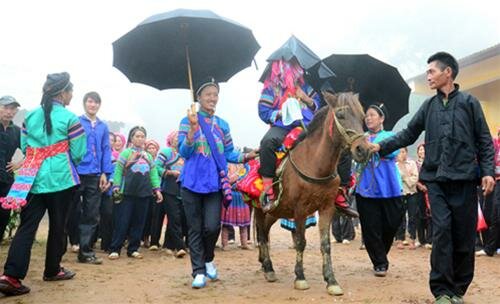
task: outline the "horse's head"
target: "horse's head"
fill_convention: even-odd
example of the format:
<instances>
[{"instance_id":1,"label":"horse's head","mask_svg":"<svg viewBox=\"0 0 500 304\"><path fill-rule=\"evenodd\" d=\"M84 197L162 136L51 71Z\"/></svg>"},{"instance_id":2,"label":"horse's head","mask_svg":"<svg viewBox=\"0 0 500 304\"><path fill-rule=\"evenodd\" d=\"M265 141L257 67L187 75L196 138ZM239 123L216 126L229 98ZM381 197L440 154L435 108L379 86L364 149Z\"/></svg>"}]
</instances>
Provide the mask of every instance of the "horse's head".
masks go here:
<instances>
[{"instance_id":1,"label":"horse's head","mask_svg":"<svg viewBox=\"0 0 500 304\"><path fill-rule=\"evenodd\" d=\"M361 104L358 98L358 94L348 93L342 93L332 94L327 92L323 92L324 98L328 105L329 105L332 118L329 129L330 135L333 140L333 132L337 132L344 146L349 148L353 157L356 162L366 162L370 155L370 151L369 144L364 135L363 125L364 121L364 112Z\"/></svg>"}]
</instances>

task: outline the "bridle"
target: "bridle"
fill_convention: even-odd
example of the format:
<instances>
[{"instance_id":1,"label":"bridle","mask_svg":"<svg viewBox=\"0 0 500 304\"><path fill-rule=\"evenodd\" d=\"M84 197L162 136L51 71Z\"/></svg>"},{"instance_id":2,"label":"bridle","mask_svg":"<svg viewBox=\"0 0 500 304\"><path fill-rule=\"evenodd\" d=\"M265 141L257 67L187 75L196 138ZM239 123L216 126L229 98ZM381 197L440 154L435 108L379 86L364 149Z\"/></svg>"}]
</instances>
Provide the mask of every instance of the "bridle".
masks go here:
<instances>
[{"instance_id":1,"label":"bridle","mask_svg":"<svg viewBox=\"0 0 500 304\"><path fill-rule=\"evenodd\" d=\"M333 141L333 125L335 122L335 126L338 131L341 135L345 142L343 148L350 148L353 143L354 142L360 138L364 137L365 135L361 133L357 133L355 130L351 129L347 129L342 126L339 121L334 110L331 111L332 115L332 121L330 122L329 129L329 136L332 141ZM337 111L344 110L349 107L347 106L343 106L336 109Z\"/></svg>"},{"instance_id":2,"label":"bridle","mask_svg":"<svg viewBox=\"0 0 500 304\"><path fill-rule=\"evenodd\" d=\"M336 111L345 110L349 106L343 106L338 108L331 110L332 115L332 119L329 125L328 130L329 137L333 142L334 123L336 128L342 137L345 143L342 147L344 149L350 148L353 143L360 138L364 137L364 134L358 133L352 129L347 129L342 126L337 117ZM325 184L336 178L338 174L336 168L333 173L327 176L323 177L312 177L302 172L292 158L292 149L289 153L288 157L292 166L297 174L304 180L310 183L317 184Z\"/></svg>"}]
</instances>

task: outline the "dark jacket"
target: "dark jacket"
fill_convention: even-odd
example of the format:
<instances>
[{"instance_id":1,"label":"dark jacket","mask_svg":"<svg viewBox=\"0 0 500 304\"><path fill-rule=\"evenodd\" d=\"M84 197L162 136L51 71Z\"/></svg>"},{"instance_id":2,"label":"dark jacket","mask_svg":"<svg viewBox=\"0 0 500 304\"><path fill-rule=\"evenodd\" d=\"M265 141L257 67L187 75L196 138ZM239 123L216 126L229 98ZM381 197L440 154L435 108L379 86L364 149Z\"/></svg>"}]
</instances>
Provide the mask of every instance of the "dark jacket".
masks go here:
<instances>
[{"instance_id":1,"label":"dark jacket","mask_svg":"<svg viewBox=\"0 0 500 304\"><path fill-rule=\"evenodd\" d=\"M341 153L338 165L337 166L337 171L339 175L341 180L340 182L340 186L347 187L349 186L351 179L351 178L352 156L350 151L346 150Z\"/></svg>"},{"instance_id":2,"label":"dark jacket","mask_svg":"<svg viewBox=\"0 0 500 304\"><path fill-rule=\"evenodd\" d=\"M14 180L13 174L6 171L7 163L11 161L14 154L17 148L20 148L20 128L12 123L5 129L1 123L0 126L0 183L6 185L10 186Z\"/></svg>"},{"instance_id":3,"label":"dark jacket","mask_svg":"<svg viewBox=\"0 0 500 304\"><path fill-rule=\"evenodd\" d=\"M400 131L396 135L381 142L380 154L385 155L397 149L413 144L424 130L426 131L425 138L425 156L420 175L420 180L427 181L476 180L481 176L494 176L494 150L488 126L479 102L476 98L466 93L459 91L459 86L455 84L455 90L449 94L447 106L443 104L444 94L438 91L436 95L426 100L404 130ZM478 174L478 164L480 169Z\"/></svg>"}]
</instances>

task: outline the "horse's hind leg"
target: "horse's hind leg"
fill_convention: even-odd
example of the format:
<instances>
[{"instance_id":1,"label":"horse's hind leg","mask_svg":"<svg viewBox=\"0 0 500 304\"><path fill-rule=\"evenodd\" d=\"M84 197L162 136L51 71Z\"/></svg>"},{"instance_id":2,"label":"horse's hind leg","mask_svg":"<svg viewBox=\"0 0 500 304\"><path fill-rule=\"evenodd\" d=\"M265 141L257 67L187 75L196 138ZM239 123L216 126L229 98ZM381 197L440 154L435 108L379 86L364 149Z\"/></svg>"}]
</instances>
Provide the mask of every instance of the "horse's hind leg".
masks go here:
<instances>
[{"instance_id":1,"label":"horse's hind leg","mask_svg":"<svg viewBox=\"0 0 500 304\"><path fill-rule=\"evenodd\" d=\"M268 282L273 282L277 280L273 267L269 251L269 232L271 227L277 219L264 214L261 209L255 208L255 218L257 230L259 246L259 262L261 263L263 272L265 277Z\"/></svg>"},{"instance_id":2,"label":"horse's hind leg","mask_svg":"<svg viewBox=\"0 0 500 304\"><path fill-rule=\"evenodd\" d=\"M294 289L305 290L310 288L305 278L303 266L303 253L305 249L306 245L305 232L305 219L296 219L295 222L296 226L296 230L294 234L294 241L296 252L296 259L295 272L296 278L294 284Z\"/></svg>"},{"instance_id":3,"label":"horse's hind leg","mask_svg":"<svg viewBox=\"0 0 500 304\"><path fill-rule=\"evenodd\" d=\"M343 293L342 289L339 285L335 278L332 266L331 252L330 235L330 228L332 221L333 215L335 211L333 203L319 210L319 225L320 237L321 251L323 259L323 273L324 279L327 283L327 289L329 294L334 295L342 295Z\"/></svg>"}]
</instances>

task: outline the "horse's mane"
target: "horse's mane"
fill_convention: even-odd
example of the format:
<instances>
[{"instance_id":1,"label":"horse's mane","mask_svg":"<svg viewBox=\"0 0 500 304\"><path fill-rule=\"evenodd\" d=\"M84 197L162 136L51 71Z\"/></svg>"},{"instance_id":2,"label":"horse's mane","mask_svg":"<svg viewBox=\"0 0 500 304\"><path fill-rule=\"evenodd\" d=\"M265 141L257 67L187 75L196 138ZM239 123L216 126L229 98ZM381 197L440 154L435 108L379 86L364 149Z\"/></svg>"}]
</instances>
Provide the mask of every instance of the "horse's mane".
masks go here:
<instances>
[{"instance_id":1,"label":"horse's mane","mask_svg":"<svg viewBox=\"0 0 500 304\"><path fill-rule=\"evenodd\" d=\"M364 116L364 112L361 103L359 102L358 95L351 92L345 92L334 94L327 92L323 92L323 95L327 104L333 106L335 110L335 108L348 107L352 109L355 115L358 119L363 120ZM313 134L323 127L323 124L327 116L330 106L323 106L320 110L316 112L313 119L307 127L308 131L306 132L308 136ZM300 139L302 139L307 135L304 134Z\"/></svg>"},{"instance_id":2,"label":"horse's mane","mask_svg":"<svg viewBox=\"0 0 500 304\"><path fill-rule=\"evenodd\" d=\"M329 107L327 106L323 106L320 110L316 112L312 120L307 127L307 134L311 134L315 133L318 129L322 128L324 122L328 113Z\"/></svg>"},{"instance_id":3,"label":"horse's mane","mask_svg":"<svg viewBox=\"0 0 500 304\"><path fill-rule=\"evenodd\" d=\"M332 94L328 92L323 93L325 99L329 104L333 104L335 108L347 107L351 108L354 114L359 120L363 120L365 115L363 108L359 100L359 94L355 94L352 92L341 92L336 94Z\"/></svg>"}]
</instances>

